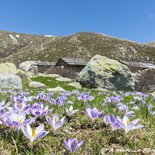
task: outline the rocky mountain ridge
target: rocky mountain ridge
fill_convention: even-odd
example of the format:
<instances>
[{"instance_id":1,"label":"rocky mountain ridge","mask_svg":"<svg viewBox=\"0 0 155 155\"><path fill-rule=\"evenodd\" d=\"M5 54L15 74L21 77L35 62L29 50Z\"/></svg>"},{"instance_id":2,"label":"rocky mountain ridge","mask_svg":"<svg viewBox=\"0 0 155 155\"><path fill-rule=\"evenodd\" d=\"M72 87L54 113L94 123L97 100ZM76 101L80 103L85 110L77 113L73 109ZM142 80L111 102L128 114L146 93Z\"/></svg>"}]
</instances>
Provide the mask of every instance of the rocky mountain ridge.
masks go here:
<instances>
[{"instance_id":1,"label":"rocky mountain ridge","mask_svg":"<svg viewBox=\"0 0 155 155\"><path fill-rule=\"evenodd\" d=\"M155 62L155 46L147 44L141 44L126 40L113 37L107 35L88 32L82 32L76 33L72 35L66 36L60 36L38 35L34 35L26 34L11 32L4 31L0 31L0 61L3 62L9 61L15 63L17 66L21 61L31 60L35 60L55 62L61 57L80 57L84 58L89 59L95 55L98 54L112 58L118 60L143 61Z\"/></svg>"}]
</instances>

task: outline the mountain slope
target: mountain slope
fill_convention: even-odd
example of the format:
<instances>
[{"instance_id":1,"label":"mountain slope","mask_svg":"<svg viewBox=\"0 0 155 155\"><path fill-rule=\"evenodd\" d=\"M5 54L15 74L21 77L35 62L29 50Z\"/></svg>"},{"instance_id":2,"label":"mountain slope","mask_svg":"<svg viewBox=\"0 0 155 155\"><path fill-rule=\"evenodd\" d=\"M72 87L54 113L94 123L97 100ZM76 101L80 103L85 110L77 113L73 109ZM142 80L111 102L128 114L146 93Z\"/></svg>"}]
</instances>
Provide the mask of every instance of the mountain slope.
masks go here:
<instances>
[{"instance_id":1,"label":"mountain slope","mask_svg":"<svg viewBox=\"0 0 155 155\"><path fill-rule=\"evenodd\" d=\"M51 37L35 35L20 34L16 33L5 32L0 31L0 53L1 61L8 61L13 62L18 65L21 61L30 60L53 61L57 61L61 57L82 57L88 59L96 54L100 54L108 57L120 60L145 61L155 61L155 47L151 45L145 44L139 44L131 41L120 39L105 35L101 34L92 33L86 32L75 33L75 34L63 37ZM12 38L16 36L16 40ZM10 34L13 36L11 38Z\"/></svg>"}]
</instances>

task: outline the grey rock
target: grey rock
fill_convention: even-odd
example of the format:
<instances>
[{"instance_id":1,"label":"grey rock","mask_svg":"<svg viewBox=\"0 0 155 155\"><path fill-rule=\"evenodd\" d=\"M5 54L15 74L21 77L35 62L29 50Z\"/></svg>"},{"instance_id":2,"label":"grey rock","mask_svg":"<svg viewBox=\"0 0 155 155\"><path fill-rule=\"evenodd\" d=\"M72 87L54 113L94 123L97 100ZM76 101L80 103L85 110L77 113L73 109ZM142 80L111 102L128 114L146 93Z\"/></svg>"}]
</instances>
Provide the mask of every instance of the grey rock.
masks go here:
<instances>
[{"instance_id":1,"label":"grey rock","mask_svg":"<svg viewBox=\"0 0 155 155\"><path fill-rule=\"evenodd\" d=\"M48 88L47 91L52 92L65 92L67 90L65 90L61 87L58 86L54 88Z\"/></svg>"},{"instance_id":2,"label":"grey rock","mask_svg":"<svg viewBox=\"0 0 155 155\"><path fill-rule=\"evenodd\" d=\"M91 59L85 67L79 74L77 78L77 82L78 80L82 86L92 88L101 88L119 90L134 90L135 84L135 80L133 74L132 74L127 66L115 60L111 59L108 58L104 56L96 55Z\"/></svg>"},{"instance_id":3,"label":"grey rock","mask_svg":"<svg viewBox=\"0 0 155 155\"><path fill-rule=\"evenodd\" d=\"M15 89L22 89L22 81L20 77L16 75L9 73L0 73L0 88Z\"/></svg>"},{"instance_id":4,"label":"grey rock","mask_svg":"<svg viewBox=\"0 0 155 155\"><path fill-rule=\"evenodd\" d=\"M19 64L19 69L20 69L27 73L28 75L28 76L32 77L38 74L38 67L36 66L36 62L34 61L26 61Z\"/></svg>"},{"instance_id":5,"label":"grey rock","mask_svg":"<svg viewBox=\"0 0 155 155\"><path fill-rule=\"evenodd\" d=\"M65 82L69 82L73 81L69 78L61 77L56 78L57 81Z\"/></svg>"},{"instance_id":6,"label":"grey rock","mask_svg":"<svg viewBox=\"0 0 155 155\"><path fill-rule=\"evenodd\" d=\"M71 82L73 83L69 83L68 86L71 86L76 88L77 89L82 89L82 88L79 82Z\"/></svg>"},{"instance_id":7,"label":"grey rock","mask_svg":"<svg viewBox=\"0 0 155 155\"><path fill-rule=\"evenodd\" d=\"M35 61L25 61L19 64L19 69L20 69L26 72L30 71L33 66L35 65Z\"/></svg>"},{"instance_id":8,"label":"grey rock","mask_svg":"<svg viewBox=\"0 0 155 155\"><path fill-rule=\"evenodd\" d=\"M46 87L46 85L42 83L33 81L32 81L29 83L29 87L38 88L42 87Z\"/></svg>"}]
</instances>

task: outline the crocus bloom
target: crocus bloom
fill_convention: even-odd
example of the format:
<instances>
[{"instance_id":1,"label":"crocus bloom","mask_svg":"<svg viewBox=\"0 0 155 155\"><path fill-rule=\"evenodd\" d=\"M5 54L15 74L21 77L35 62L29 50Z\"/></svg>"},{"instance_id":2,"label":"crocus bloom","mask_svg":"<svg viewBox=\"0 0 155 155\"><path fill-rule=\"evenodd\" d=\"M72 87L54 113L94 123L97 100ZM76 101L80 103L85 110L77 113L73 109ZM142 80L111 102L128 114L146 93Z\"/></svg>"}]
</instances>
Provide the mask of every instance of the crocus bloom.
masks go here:
<instances>
[{"instance_id":1,"label":"crocus bloom","mask_svg":"<svg viewBox=\"0 0 155 155\"><path fill-rule=\"evenodd\" d=\"M60 97L56 98L56 100L55 100L57 105L59 106L63 106L64 105L67 98L64 96L58 96Z\"/></svg>"},{"instance_id":2,"label":"crocus bloom","mask_svg":"<svg viewBox=\"0 0 155 155\"><path fill-rule=\"evenodd\" d=\"M51 119L48 115L46 115L46 119L47 121L54 129L55 130L61 127L65 122L65 117L64 117L60 119L59 118L58 114L56 112Z\"/></svg>"},{"instance_id":3,"label":"crocus bloom","mask_svg":"<svg viewBox=\"0 0 155 155\"><path fill-rule=\"evenodd\" d=\"M120 103L122 101L122 97L120 96L112 96L114 97L110 97L110 99L112 103Z\"/></svg>"},{"instance_id":4,"label":"crocus bloom","mask_svg":"<svg viewBox=\"0 0 155 155\"><path fill-rule=\"evenodd\" d=\"M15 110L21 110L25 111L25 112L29 110L30 105L29 104L25 104L27 103L21 100L20 102L19 99L17 103L16 101L13 106Z\"/></svg>"},{"instance_id":5,"label":"crocus bloom","mask_svg":"<svg viewBox=\"0 0 155 155\"><path fill-rule=\"evenodd\" d=\"M81 141L79 144L78 141L75 137L75 139L69 138L67 143L66 139L65 141L64 139L64 144L67 150L68 150L73 153L75 152L80 148L84 141Z\"/></svg>"},{"instance_id":6,"label":"crocus bloom","mask_svg":"<svg viewBox=\"0 0 155 155\"><path fill-rule=\"evenodd\" d=\"M27 126L22 128L22 130L23 134L31 141L32 145L34 140L42 138L50 132L44 130L44 126L45 125L41 124L36 128L31 128L31 127L28 123Z\"/></svg>"},{"instance_id":7,"label":"crocus bloom","mask_svg":"<svg viewBox=\"0 0 155 155\"><path fill-rule=\"evenodd\" d=\"M106 115L103 119L103 121L107 124L111 125L112 131L114 131L121 128L120 125L119 125L117 120L113 114L109 115Z\"/></svg>"},{"instance_id":8,"label":"crocus bloom","mask_svg":"<svg viewBox=\"0 0 155 155\"><path fill-rule=\"evenodd\" d=\"M129 118L126 116L124 116L122 120L120 117L117 117L118 123L122 129L124 129L127 134L130 130L139 129L141 128L145 125L138 124L137 126L137 124L140 120L141 119L136 119L130 122Z\"/></svg>"},{"instance_id":9,"label":"crocus bloom","mask_svg":"<svg viewBox=\"0 0 155 155\"><path fill-rule=\"evenodd\" d=\"M66 112L68 116L71 116L80 110L77 110L79 109L73 110L73 106L70 106L68 110L66 107Z\"/></svg>"},{"instance_id":10,"label":"crocus bloom","mask_svg":"<svg viewBox=\"0 0 155 155\"><path fill-rule=\"evenodd\" d=\"M28 124L28 123L32 123L35 119L35 118L26 119L26 113L22 111L18 111L16 112L12 112L8 114L7 113L4 119L3 117L3 123L10 127L17 127L19 131L23 126L24 126Z\"/></svg>"},{"instance_id":11,"label":"crocus bloom","mask_svg":"<svg viewBox=\"0 0 155 155\"><path fill-rule=\"evenodd\" d=\"M50 110L49 111L48 106L44 107L44 105L42 103L38 102L36 103L34 103L30 109L30 113L34 116L39 117L37 116L42 116L48 114L52 111L52 109Z\"/></svg>"},{"instance_id":12,"label":"crocus bloom","mask_svg":"<svg viewBox=\"0 0 155 155\"><path fill-rule=\"evenodd\" d=\"M134 111L129 111L129 110L128 106L127 106L122 103L118 103L117 106L118 109L123 111L124 115L129 116L130 116L134 115Z\"/></svg>"},{"instance_id":13,"label":"crocus bloom","mask_svg":"<svg viewBox=\"0 0 155 155\"><path fill-rule=\"evenodd\" d=\"M85 114L91 118L91 119L95 119L99 118L103 116L103 112L99 112L99 111L96 107L92 109L88 106L89 107L85 108Z\"/></svg>"},{"instance_id":14,"label":"crocus bloom","mask_svg":"<svg viewBox=\"0 0 155 155\"><path fill-rule=\"evenodd\" d=\"M44 107L42 103L38 102L36 104L35 102L32 106L31 108L30 106L30 113L34 116L39 116L43 115L44 111Z\"/></svg>"},{"instance_id":15,"label":"crocus bloom","mask_svg":"<svg viewBox=\"0 0 155 155\"><path fill-rule=\"evenodd\" d=\"M95 98L94 97L90 95L85 93L81 93L77 98L79 100L83 100L84 102L91 101Z\"/></svg>"}]
</instances>

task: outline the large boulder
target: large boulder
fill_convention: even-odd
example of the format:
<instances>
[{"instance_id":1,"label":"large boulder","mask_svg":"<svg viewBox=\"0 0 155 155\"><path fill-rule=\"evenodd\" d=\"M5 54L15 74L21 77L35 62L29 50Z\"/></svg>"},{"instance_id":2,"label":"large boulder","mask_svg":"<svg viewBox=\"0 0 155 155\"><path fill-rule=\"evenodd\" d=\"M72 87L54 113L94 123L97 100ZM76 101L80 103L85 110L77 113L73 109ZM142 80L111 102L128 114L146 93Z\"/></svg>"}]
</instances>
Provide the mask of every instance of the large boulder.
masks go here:
<instances>
[{"instance_id":1,"label":"large boulder","mask_svg":"<svg viewBox=\"0 0 155 155\"><path fill-rule=\"evenodd\" d=\"M22 81L20 77L16 75L9 73L0 73L0 88L13 89L22 89Z\"/></svg>"},{"instance_id":2,"label":"large boulder","mask_svg":"<svg viewBox=\"0 0 155 155\"><path fill-rule=\"evenodd\" d=\"M0 63L0 73L11 73L16 74L17 70L17 68L15 64L11 63Z\"/></svg>"},{"instance_id":3,"label":"large boulder","mask_svg":"<svg viewBox=\"0 0 155 155\"><path fill-rule=\"evenodd\" d=\"M79 81L81 85L86 87L93 88L97 88L97 87L101 88L119 90L134 90L135 85L134 78L133 74L132 74L127 66L115 60L111 59L108 58L104 56L96 55L91 59L85 67L79 74L77 78L77 81Z\"/></svg>"},{"instance_id":4,"label":"large boulder","mask_svg":"<svg viewBox=\"0 0 155 155\"><path fill-rule=\"evenodd\" d=\"M18 68L21 70L22 70L27 73L30 77L34 76L38 74L38 67L36 66L37 62L35 61L25 61L21 63L20 63Z\"/></svg>"}]
</instances>

